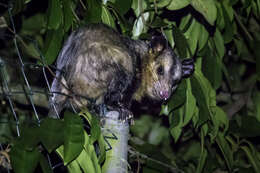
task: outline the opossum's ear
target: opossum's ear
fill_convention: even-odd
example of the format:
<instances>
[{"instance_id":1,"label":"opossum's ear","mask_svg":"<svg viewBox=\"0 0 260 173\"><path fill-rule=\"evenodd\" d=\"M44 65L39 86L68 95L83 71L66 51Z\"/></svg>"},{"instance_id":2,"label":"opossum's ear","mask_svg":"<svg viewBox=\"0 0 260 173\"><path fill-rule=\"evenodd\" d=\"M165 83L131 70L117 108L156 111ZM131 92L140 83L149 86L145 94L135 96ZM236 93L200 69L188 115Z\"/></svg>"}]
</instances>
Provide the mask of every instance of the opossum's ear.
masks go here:
<instances>
[{"instance_id":1,"label":"opossum's ear","mask_svg":"<svg viewBox=\"0 0 260 173\"><path fill-rule=\"evenodd\" d=\"M163 36L152 36L152 38L150 42L149 48L149 52L154 54L157 55L161 53L165 48L167 44L167 42Z\"/></svg>"},{"instance_id":2,"label":"opossum's ear","mask_svg":"<svg viewBox=\"0 0 260 173\"><path fill-rule=\"evenodd\" d=\"M194 60L191 58L186 59L182 60L182 77L185 78L186 78L192 75L194 71Z\"/></svg>"}]
</instances>

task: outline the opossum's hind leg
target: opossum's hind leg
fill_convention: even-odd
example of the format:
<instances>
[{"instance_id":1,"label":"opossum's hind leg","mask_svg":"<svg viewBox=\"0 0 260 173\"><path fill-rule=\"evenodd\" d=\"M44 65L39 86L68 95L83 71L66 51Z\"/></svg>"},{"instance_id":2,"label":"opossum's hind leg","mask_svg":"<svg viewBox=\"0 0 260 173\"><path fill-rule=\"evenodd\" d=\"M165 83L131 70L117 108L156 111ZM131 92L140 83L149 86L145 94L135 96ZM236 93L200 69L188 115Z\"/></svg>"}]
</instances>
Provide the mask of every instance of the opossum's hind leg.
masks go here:
<instances>
[{"instance_id":1,"label":"opossum's hind leg","mask_svg":"<svg viewBox=\"0 0 260 173\"><path fill-rule=\"evenodd\" d=\"M65 80L62 76L61 78L63 79L57 78L55 78L52 84L51 90L52 94L52 95L49 100L49 111L48 116L54 118L60 118L60 113L65 106L68 99L68 95L69 93L67 87L66 89L67 85Z\"/></svg>"},{"instance_id":2,"label":"opossum's hind leg","mask_svg":"<svg viewBox=\"0 0 260 173\"><path fill-rule=\"evenodd\" d=\"M131 84L132 78L133 77L129 74L128 74L123 70L118 70L115 77L112 80L109 85L107 94L105 96L105 104L108 105L109 109L118 111L120 115L119 119L124 120L122 121L130 119L134 116L133 115L129 108L131 98L127 99L124 97L128 96L130 97L128 91Z\"/></svg>"}]
</instances>

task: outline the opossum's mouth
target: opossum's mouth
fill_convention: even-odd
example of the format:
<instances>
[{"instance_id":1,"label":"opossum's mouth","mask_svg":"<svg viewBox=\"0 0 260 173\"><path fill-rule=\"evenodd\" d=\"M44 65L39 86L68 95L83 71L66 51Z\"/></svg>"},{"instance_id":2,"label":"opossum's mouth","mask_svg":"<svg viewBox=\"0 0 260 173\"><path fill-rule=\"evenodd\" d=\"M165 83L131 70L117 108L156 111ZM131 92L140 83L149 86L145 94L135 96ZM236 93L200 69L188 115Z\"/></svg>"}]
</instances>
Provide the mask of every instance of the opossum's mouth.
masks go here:
<instances>
[{"instance_id":1,"label":"opossum's mouth","mask_svg":"<svg viewBox=\"0 0 260 173\"><path fill-rule=\"evenodd\" d=\"M159 93L159 95L162 100L166 100L170 97L170 93L166 90L161 90Z\"/></svg>"},{"instance_id":2,"label":"opossum's mouth","mask_svg":"<svg viewBox=\"0 0 260 173\"><path fill-rule=\"evenodd\" d=\"M153 97L155 100L162 101L166 101L171 96L171 92L166 90L155 90L153 93Z\"/></svg>"}]
</instances>

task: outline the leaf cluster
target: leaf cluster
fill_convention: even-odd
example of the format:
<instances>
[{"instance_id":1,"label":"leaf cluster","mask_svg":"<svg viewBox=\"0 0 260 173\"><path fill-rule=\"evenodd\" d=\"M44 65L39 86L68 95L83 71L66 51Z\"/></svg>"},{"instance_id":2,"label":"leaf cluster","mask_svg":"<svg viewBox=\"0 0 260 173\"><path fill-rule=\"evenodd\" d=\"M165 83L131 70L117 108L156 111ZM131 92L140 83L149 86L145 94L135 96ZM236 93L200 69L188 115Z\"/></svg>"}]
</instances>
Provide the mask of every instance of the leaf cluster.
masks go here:
<instances>
[{"instance_id":1,"label":"leaf cluster","mask_svg":"<svg viewBox=\"0 0 260 173\"><path fill-rule=\"evenodd\" d=\"M138 165L132 167L132 171L154 172L171 171L176 167L179 171L200 173L207 172L260 172L259 136L260 120L260 94L259 90L260 68L260 41L260 27L259 23L260 7L260 0L171 0L89 0L85 1L79 0L49 0L45 13L35 12L29 16L25 14L34 0L18 0L14 2L13 14L20 15L21 29L17 32L21 36L32 36L38 43L41 51L37 50L31 42L24 42L24 55L39 60L39 56L44 56L44 63L49 65L54 63L63 42L71 31L83 25L100 22L105 23L123 34L135 39L145 39L151 36L154 31L162 33L177 54L182 58L191 57L195 59L195 73L191 78L183 80L176 92L166 104L162 105L160 116L155 117L142 115L140 119L136 119L132 131L131 145L136 149L130 160L130 165ZM64 148L59 150L66 164L80 152L66 150L65 144L71 145L63 140ZM24 149L26 145L14 145L13 151L20 146L22 160L27 161L23 156L28 151ZM30 151L37 153L27 159L36 160L41 157L34 146ZM84 169L81 161L73 162L72 169ZM40 143L47 143L49 137L56 134L42 134L37 136L46 136ZM40 140L24 140L34 143ZM92 142L85 137L85 143ZM90 159L94 154L88 153ZM13 158L18 152L18 151L13 153ZM93 163L93 169L98 170ZM63 121L62 126L67 125ZM92 129L98 133L98 129ZM65 153L71 153L72 157ZM9 19L5 16L7 23Z\"/></svg>"}]
</instances>

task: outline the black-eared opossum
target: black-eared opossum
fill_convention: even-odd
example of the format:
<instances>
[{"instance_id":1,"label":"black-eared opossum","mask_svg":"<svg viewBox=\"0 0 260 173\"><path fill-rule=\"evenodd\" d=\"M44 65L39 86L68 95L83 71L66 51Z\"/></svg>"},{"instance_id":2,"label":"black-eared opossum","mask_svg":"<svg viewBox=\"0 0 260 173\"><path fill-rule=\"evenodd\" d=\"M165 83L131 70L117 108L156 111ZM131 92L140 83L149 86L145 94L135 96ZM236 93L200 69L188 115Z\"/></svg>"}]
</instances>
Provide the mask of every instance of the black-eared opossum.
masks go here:
<instances>
[{"instance_id":1,"label":"black-eared opossum","mask_svg":"<svg viewBox=\"0 0 260 173\"><path fill-rule=\"evenodd\" d=\"M182 78L190 76L194 70L193 59L186 59L181 62L168 45L163 37L153 37L149 43L139 40L133 40L123 36L109 27L103 24L92 24L75 31L70 35L59 55L57 62L57 67L56 76L51 87L53 94L50 99L50 109L49 116L56 117L64 107L70 103L76 108L80 109L84 107L92 108L99 111L98 113L103 112L105 108L112 110L118 110L124 112L129 109L132 100L141 101L143 97L148 97L153 100L164 100L168 99L176 88L179 82ZM121 115L123 119L130 115Z\"/></svg>"}]
</instances>

